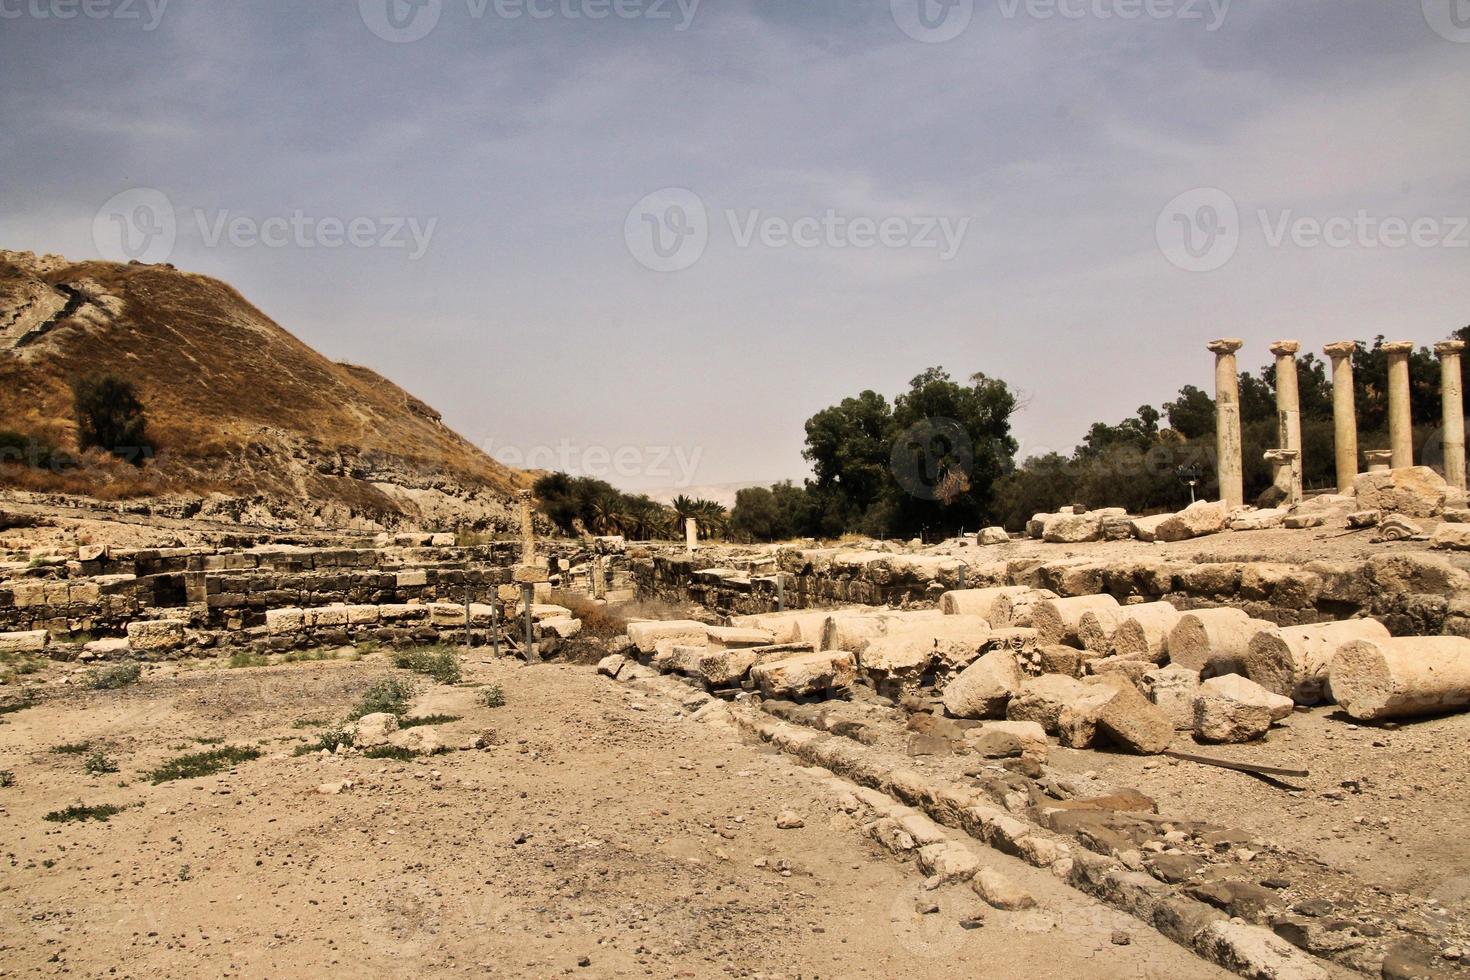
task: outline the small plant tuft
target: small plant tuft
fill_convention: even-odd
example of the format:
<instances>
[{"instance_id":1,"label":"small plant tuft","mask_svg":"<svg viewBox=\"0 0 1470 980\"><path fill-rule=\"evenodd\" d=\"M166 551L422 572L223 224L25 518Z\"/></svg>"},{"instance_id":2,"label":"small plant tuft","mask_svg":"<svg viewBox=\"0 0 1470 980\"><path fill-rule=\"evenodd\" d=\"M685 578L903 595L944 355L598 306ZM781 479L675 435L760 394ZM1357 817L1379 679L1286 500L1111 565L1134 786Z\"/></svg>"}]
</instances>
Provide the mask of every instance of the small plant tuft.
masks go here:
<instances>
[{"instance_id":1,"label":"small plant tuft","mask_svg":"<svg viewBox=\"0 0 1470 980\"><path fill-rule=\"evenodd\" d=\"M261 751L255 747L228 746L223 748L180 756L152 771L149 775L154 784L181 779L201 777L221 772L237 764L253 760L261 756Z\"/></svg>"},{"instance_id":2,"label":"small plant tuft","mask_svg":"<svg viewBox=\"0 0 1470 980\"><path fill-rule=\"evenodd\" d=\"M84 764L84 768L87 773L94 775L102 775L119 772L118 767L113 759L101 752L95 752L87 758Z\"/></svg>"},{"instance_id":3,"label":"small plant tuft","mask_svg":"<svg viewBox=\"0 0 1470 980\"><path fill-rule=\"evenodd\" d=\"M395 666L424 674L441 684L458 684L462 677L459 655L454 649L441 647L430 647L394 651L393 662Z\"/></svg>"},{"instance_id":4,"label":"small plant tuft","mask_svg":"<svg viewBox=\"0 0 1470 980\"><path fill-rule=\"evenodd\" d=\"M77 755L84 754L91 751L92 745L91 741L82 741L74 743L64 743L54 746L50 751L56 754L72 754Z\"/></svg>"},{"instance_id":5,"label":"small plant tuft","mask_svg":"<svg viewBox=\"0 0 1470 980\"><path fill-rule=\"evenodd\" d=\"M480 701L486 708L499 708L505 706L506 700L504 693L500 685L496 684L484 689L480 693Z\"/></svg>"},{"instance_id":6,"label":"small plant tuft","mask_svg":"<svg viewBox=\"0 0 1470 980\"><path fill-rule=\"evenodd\" d=\"M361 699L348 716L349 720L355 720L369 714L380 713L387 713L400 716L406 712L416 690L413 682L397 678L385 678L375 683L366 691Z\"/></svg>"},{"instance_id":7,"label":"small plant tuft","mask_svg":"<svg viewBox=\"0 0 1470 980\"><path fill-rule=\"evenodd\" d=\"M0 770L0 788L6 788L14 786L16 781L15 775L13 771L8 769Z\"/></svg>"},{"instance_id":8,"label":"small plant tuft","mask_svg":"<svg viewBox=\"0 0 1470 980\"><path fill-rule=\"evenodd\" d=\"M88 686L95 690L112 690L121 688L137 682L141 674L141 666L135 662L129 661L93 670L88 678Z\"/></svg>"},{"instance_id":9,"label":"small plant tuft","mask_svg":"<svg viewBox=\"0 0 1470 980\"><path fill-rule=\"evenodd\" d=\"M231 669L237 669L262 667L270 665L270 659L266 656L246 651L239 651L230 656L227 666Z\"/></svg>"}]
</instances>

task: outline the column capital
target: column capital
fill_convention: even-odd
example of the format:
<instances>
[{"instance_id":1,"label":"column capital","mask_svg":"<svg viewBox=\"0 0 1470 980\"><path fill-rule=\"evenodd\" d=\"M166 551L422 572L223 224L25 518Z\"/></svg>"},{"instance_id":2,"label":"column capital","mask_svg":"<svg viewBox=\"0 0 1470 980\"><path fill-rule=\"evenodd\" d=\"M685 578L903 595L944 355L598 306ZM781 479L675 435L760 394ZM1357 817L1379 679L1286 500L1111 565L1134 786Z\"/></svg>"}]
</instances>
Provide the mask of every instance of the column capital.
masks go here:
<instances>
[{"instance_id":1,"label":"column capital","mask_svg":"<svg viewBox=\"0 0 1470 980\"><path fill-rule=\"evenodd\" d=\"M1299 341L1291 340L1278 340L1270 345L1269 350L1275 355L1279 357L1296 355L1301 350L1301 345Z\"/></svg>"},{"instance_id":2,"label":"column capital","mask_svg":"<svg viewBox=\"0 0 1470 980\"><path fill-rule=\"evenodd\" d=\"M1206 345L1208 350L1214 353L1218 356L1230 354L1234 353L1243 347L1244 341L1240 339L1228 338L1224 338L1211 341Z\"/></svg>"},{"instance_id":3,"label":"column capital","mask_svg":"<svg viewBox=\"0 0 1470 980\"><path fill-rule=\"evenodd\" d=\"M533 491L529 489L518 489L515 494L519 500L528 501L532 499L533 495Z\"/></svg>"},{"instance_id":4,"label":"column capital","mask_svg":"<svg viewBox=\"0 0 1470 980\"><path fill-rule=\"evenodd\" d=\"M1384 342L1382 349L1385 353L1392 356L1405 355L1411 353L1414 348L1414 344L1409 341Z\"/></svg>"},{"instance_id":5,"label":"column capital","mask_svg":"<svg viewBox=\"0 0 1470 980\"><path fill-rule=\"evenodd\" d=\"M1323 349L1325 354L1334 359L1350 357L1356 352L1357 346L1355 341L1340 341L1327 344Z\"/></svg>"},{"instance_id":6,"label":"column capital","mask_svg":"<svg viewBox=\"0 0 1470 980\"><path fill-rule=\"evenodd\" d=\"M1447 340L1435 344L1434 349L1436 354L1442 358L1446 356L1461 354L1465 349L1466 345L1464 341L1456 340Z\"/></svg>"}]
</instances>

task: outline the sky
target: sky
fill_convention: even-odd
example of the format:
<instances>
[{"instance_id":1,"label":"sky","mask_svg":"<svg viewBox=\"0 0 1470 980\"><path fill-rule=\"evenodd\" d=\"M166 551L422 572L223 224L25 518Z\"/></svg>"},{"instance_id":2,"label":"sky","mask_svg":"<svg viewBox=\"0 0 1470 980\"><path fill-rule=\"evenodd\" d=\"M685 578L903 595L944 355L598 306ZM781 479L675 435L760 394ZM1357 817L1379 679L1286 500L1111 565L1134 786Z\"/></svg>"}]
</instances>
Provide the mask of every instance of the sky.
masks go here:
<instances>
[{"instance_id":1,"label":"sky","mask_svg":"<svg viewBox=\"0 0 1470 980\"><path fill-rule=\"evenodd\" d=\"M603 477L630 490L801 479L804 419L865 388L893 397L928 366L1003 378L1023 395L1013 426L1023 455L1073 448L1093 420L1116 421L1214 376L1208 340L1239 336L1242 368L1266 365L1271 340L1300 339L1305 348L1380 335L1432 344L1470 319L1470 0L321 0L0 0L0 248L162 262L227 280L280 324L331 358L372 366L440 410L449 424L502 461Z\"/></svg>"}]
</instances>

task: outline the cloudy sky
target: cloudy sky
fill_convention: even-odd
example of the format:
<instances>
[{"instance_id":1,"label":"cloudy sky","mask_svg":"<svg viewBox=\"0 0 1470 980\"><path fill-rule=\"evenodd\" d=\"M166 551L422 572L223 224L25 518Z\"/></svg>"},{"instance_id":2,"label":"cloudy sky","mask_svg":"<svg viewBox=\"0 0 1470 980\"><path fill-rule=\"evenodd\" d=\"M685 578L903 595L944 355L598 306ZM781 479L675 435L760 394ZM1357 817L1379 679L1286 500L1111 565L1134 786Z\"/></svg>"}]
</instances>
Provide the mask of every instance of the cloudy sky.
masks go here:
<instances>
[{"instance_id":1,"label":"cloudy sky","mask_svg":"<svg viewBox=\"0 0 1470 980\"><path fill-rule=\"evenodd\" d=\"M629 488L802 477L802 422L816 410L868 387L891 396L928 365L1004 377L1027 399L1014 424L1024 452L1072 448L1093 419L1115 420L1211 377L1210 338L1244 337L1243 365L1265 364L1270 340L1294 336L1308 345L1383 334L1428 344L1470 320L1470 0L524 0L237 0L0 0L0 246L87 257L137 254L226 279L284 326L331 357L373 366L438 407L454 427L498 457L597 473Z\"/></svg>"}]
</instances>

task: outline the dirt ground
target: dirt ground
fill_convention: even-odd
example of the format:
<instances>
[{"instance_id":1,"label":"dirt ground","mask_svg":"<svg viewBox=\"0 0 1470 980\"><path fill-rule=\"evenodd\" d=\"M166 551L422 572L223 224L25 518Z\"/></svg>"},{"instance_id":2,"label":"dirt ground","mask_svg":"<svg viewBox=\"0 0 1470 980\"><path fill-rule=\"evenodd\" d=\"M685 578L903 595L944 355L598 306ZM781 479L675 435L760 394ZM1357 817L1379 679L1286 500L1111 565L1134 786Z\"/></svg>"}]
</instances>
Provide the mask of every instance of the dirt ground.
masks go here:
<instances>
[{"instance_id":1,"label":"dirt ground","mask_svg":"<svg viewBox=\"0 0 1470 980\"><path fill-rule=\"evenodd\" d=\"M1218 977L1224 974L1144 927L1010 858L985 850L981 856L1033 891L1041 907L1025 912L995 912L962 884L925 892L919 870L882 852L835 803L828 779L726 729L695 723L674 699L619 687L584 666L480 662L477 651L462 686L425 688L416 710L462 715L439 730L449 741L478 733L489 747L399 761L292 753L347 710L374 680L396 671L373 658L238 669L157 669L118 692L49 684L37 705L2 716L0 766L15 777L0 793L5 858L0 864L0 973L9 976L289 976L348 975L916 977L933 973L1006 977ZM175 756L217 745L258 745L265 754L222 773L153 785L146 773ZM128 807L105 822L47 822L45 814L78 802ZM83 771L84 755L53 752L58 744L80 742L115 759L120 772L95 777ZM503 687L506 706L488 709L477 700L485 682ZM776 815L789 808L804 817L801 829L777 830ZM338 795L323 795L320 785L352 782ZM940 910L920 915L917 902L933 899ZM984 916L981 928L960 927L970 916Z\"/></svg>"}]
</instances>

